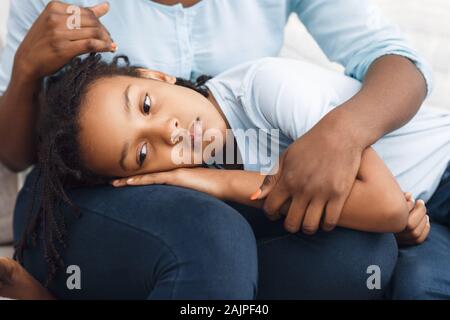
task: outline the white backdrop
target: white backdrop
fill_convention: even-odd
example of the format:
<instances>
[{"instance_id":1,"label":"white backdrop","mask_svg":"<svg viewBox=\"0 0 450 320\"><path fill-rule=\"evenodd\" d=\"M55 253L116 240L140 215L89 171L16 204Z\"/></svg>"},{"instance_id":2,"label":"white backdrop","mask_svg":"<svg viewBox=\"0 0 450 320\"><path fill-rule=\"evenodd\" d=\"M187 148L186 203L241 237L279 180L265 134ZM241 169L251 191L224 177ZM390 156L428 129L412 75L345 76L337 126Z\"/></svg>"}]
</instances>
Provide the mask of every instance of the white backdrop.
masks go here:
<instances>
[{"instance_id":1,"label":"white backdrop","mask_svg":"<svg viewBox=\"0 0 450 320\"><path fill-rule=\"evenodd\" d=\"M7 18L9 7L9 0L0 0L0 38L4 39L4 38L6 31L5 27L6 25Z\"/></svg>"}]
</instances>

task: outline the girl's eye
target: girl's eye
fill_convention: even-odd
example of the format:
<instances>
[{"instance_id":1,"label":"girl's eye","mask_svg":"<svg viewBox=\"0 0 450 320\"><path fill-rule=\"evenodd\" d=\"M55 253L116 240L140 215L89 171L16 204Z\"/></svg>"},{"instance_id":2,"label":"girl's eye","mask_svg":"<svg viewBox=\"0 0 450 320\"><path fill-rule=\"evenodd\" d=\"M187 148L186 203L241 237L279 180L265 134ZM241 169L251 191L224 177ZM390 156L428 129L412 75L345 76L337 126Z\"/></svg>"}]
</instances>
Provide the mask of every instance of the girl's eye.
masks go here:
<instances>
[{"instance_id":1,"label":"girl's eye","mask_svg":"<svg viewBox=\"0 0 450 320\"><path fill-rule=\"evenodd\" d=\"M147 144L145 144L142 148L139 155L139 164L142 166L147 157L148 149Z\"/></svg>"},{"instance_id":2,"label":"girl's eye","mask_svg":"<svg viewBox=\"0 0 450 320\"><path fill-rule=\"evenodd\" d=\"M145 114L149 114L151 110L151 106L152 102L149 96L147 95L146 95L144 100L143 111Z\"/></svg>"}]
</instances>

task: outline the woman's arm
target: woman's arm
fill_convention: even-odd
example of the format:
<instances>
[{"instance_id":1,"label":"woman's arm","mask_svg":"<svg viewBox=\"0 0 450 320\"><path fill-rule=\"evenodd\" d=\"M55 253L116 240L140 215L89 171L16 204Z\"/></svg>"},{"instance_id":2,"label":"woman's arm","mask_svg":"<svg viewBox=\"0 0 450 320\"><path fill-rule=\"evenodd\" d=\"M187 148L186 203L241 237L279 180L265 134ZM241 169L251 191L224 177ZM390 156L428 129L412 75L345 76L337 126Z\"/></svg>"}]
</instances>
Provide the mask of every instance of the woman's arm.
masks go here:
<instances>
[{"instance_id":1,"label":"woman's arm","mask_svg":"<svg viewBox=\"0 0 450 320\"><path fill-rule=\"evenodd\" d=\"M349 196L345 202L342 214L338 222L338 226L369 232L391 232L395 233L403 231L407 223L409 211L405 197L394 177L373 149L368 147L363 153L360 169ZM263 200L251 201L250 197L263 181L265 177L256 172L230 171L232 172L217 171L217 181L224 180L228 187L219 194L223 200L233 201L248 205L259 207L263 207ZM315 227L303 226L303 230Z\"/></svg>"},{"instance_id":2,"label":"woman's arm","mask_svg":"<svg viewBox=\"0 0 450 320\"><path fill-rule=\"evenodd\" d=\"M37 100L43 78L54 73L76 56L90 52L103 52L114 51L109 34L98 19L109 11L109 6L103 3L89 9L81 8L81 29L71 30L67 28L67 9L69 5L61 2L51 1L39 15L34 9L34 5L29 1L12 1L11 6L11 11L7 44L2 62L13 65L11 76L7 90L0 94L0 160L13 171L21 171L34 163L36 155L36 141L35 126L39 111ZM38 15L36 20L30 28L23 16L28 16ZM28 30L22 42L19 34Z\"/></svg>"},{"instance_id":3,"label":"woman's arm","mask_svg":"<svg viewBox=\"0 0 450 320\"><path fill-rule=\"evenodd\" d=\"M363 150L372 145L383 136L409 122L419 109L431 84L429 69L425 67L425 62L416 54L395 25L389 23L369 0L298 0L293 2L296 11L308 30L330 59L341 63L346 69L346 74L363 81L363 87L353 98L331 111L311 130L290 146L287 155L281 163L280 179L276 186L272 188L264 204L270 216L280 211L280 204L292 197L292 208L287 217L295 221L294 225L300 225L302 220L314 220L316 230L320 222L323 230L330 231L336 226L357 175ZM304 206L308 202L315 206ZM303 177L311 177L307 182ZM296 190L305 190L302 194ZM304 166L297 165L304 162Z\"/></svg>"},{"instance_id":4,"label":"woman's arm","mask_svg":"<svg viewBox=\"0 0 450 320\"><path fill-rule=\"evenodd\" d=\"M348 198L344 206L343 213L338 223L339 226L369 232L399 232L405 229L409 212L405 197L395 179L383 162L377 155L373 149L369 148L364 152L359 172ZM258 189L265 177L258 172L254 172L238 170L220 170L201 168L193 169L179 169L169 172L150 174L127 179L118 180L113 186L160 184L169 184L194 189L211 195L225 201L231 201L259 208L263 208L264 200L251 200L254 191Z\"/></svg>"}]
</instances>

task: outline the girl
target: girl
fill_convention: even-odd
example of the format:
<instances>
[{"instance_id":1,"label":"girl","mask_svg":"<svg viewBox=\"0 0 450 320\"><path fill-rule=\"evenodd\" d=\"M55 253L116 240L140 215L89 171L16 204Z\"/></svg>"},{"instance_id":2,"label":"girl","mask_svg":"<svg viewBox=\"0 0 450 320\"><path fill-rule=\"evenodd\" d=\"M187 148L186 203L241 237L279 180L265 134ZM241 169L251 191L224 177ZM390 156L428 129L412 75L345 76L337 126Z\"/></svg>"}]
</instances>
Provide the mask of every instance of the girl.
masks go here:
<instances>
[{"instance_id":1,"label":"girl","mask_svg":"<svg viewBox=\"0 0 450 320\"><path fill-rule=\"evenodd\" d=\"M38 225L45 229L44 248L50 268L49 281L62 262L56 242L64 244L64 217L58 213L60 203L73 205L63 189L71 187L110 183L117 187L128 185L155 184L169 184L202 191L223 200L259 207L263 204L264 192L258 189L268 172L275 173L277 166L276 161L265 168L262 159L270 152L270 159L277 159L291 142L305 134L327 113L356 94L361 86L356 80L302 62L271 58L264 59L238 66L212 79L201 77L195 84L163 73L130 66L127 57L116 57L111 64L101 61L101 56L92 54L83 60L77 58L61 72L48 80L43 98L43 108L39 130L39 165L41 169L44 198L17 248L16 257L20 262L25 247L35 236ZM410 211L425 212L424 203L436 189L450 159L450 113L433 110L422 110L410 124L386 137L364 153L358 175L339 221L338 226L364 231L401 233L405 229ZM3 295L17 297L18 288L33 287L33 298L47 298L51 296L24 272L10 271L21 266L9 261L3 261L4 274L22 274L16 277L9 276ZM420 220L424 222L414 232L420 231L420 241L425 240L431 226L424 213ZM218 170L205 167L205 163L214 164L228 170ZM298 228L285 219L286 229L294 230ZM220 159L234 159L221 166ZM403 194L401 189L411 190L412 194ZM413 196L423 199L415 204ZM290 207L286 202L283 213ZM423 146L421 151L417 151L417 145ZM231 129L233 140L228 135ZM256 132L246 135L241 133Z\"/></svg>"}]
</instances>

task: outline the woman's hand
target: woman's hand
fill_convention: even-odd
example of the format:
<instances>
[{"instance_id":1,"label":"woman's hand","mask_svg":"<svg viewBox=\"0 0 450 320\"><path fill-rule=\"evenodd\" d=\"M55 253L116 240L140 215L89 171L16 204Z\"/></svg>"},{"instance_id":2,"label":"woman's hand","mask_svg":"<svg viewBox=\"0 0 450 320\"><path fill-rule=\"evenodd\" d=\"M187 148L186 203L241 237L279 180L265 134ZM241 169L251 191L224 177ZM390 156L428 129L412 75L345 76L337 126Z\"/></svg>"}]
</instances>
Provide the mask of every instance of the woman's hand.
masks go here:
<instances>
[{"instance_id":1,"label":"woman's hand","mask_svg":"<svg viewBox=\"0 0 450 320\"><path fill-rule=\"evenodd\" d=\"M324 230L330 231L337 225L346 200L350 193L359 169L363 150L348 131L337 129L333 121L324 119L319 124L293 143L281 157L278 171L275 175L267 176L261 188L261 194L257 199L265 199L264 210L271 219L278 218L284 204L292 199L285 222L285 228L290 232L295 233L301 230L306 234L313 234L318 230L321 223Z\"/></svg>"},{"instance_id":2,"label":"woman's hand","mask_svg":"<svg viewBox=\"0 0 450 320\"><path fill-rule=\"evenodd\" d=\"M109 3L103 3L90 8L80 8L80 25L72 29L70 25L72 14L77 14L68 10L70 5L57 1L51 1L34 23L16 52L14 67L14 71L33 79L37 80L41 78L52 74L60 69L73 58L79 55L91 52L114 52L117 48L105 27L100 23L99 18L106 14L109 10Z\"/></svg>"},{"instance_id":3,"label":"woman's hand","mask_svg":"<svg viewBox=\"0 0 450 320\"><path fill-rule=\"evenodd\" d=\"M224 192L227 182L224 178L218 176L224 173L220 170L203 168L181 168L170 171L157 173L145 174L127 178L119 179L112 182L113 187L152 185L169 185L182 187L192 189L209 194L219 199L223 199Z\"/></svg>"},{"instance_id":4,"label":"woman's hand","mask_svg":"<svg viewBox=\"0 0 450 320\"><path fill-rule=\"evenodd\" d=\"M429 216L427 214L427 210L423 200L414 201L410 192L405 194L410 212L407 228L403 231L395 235L398 243L401 245L417 245L422 243L425 241L429 234L431 227L429 220Z\"/></svg>"}]
</instances>

